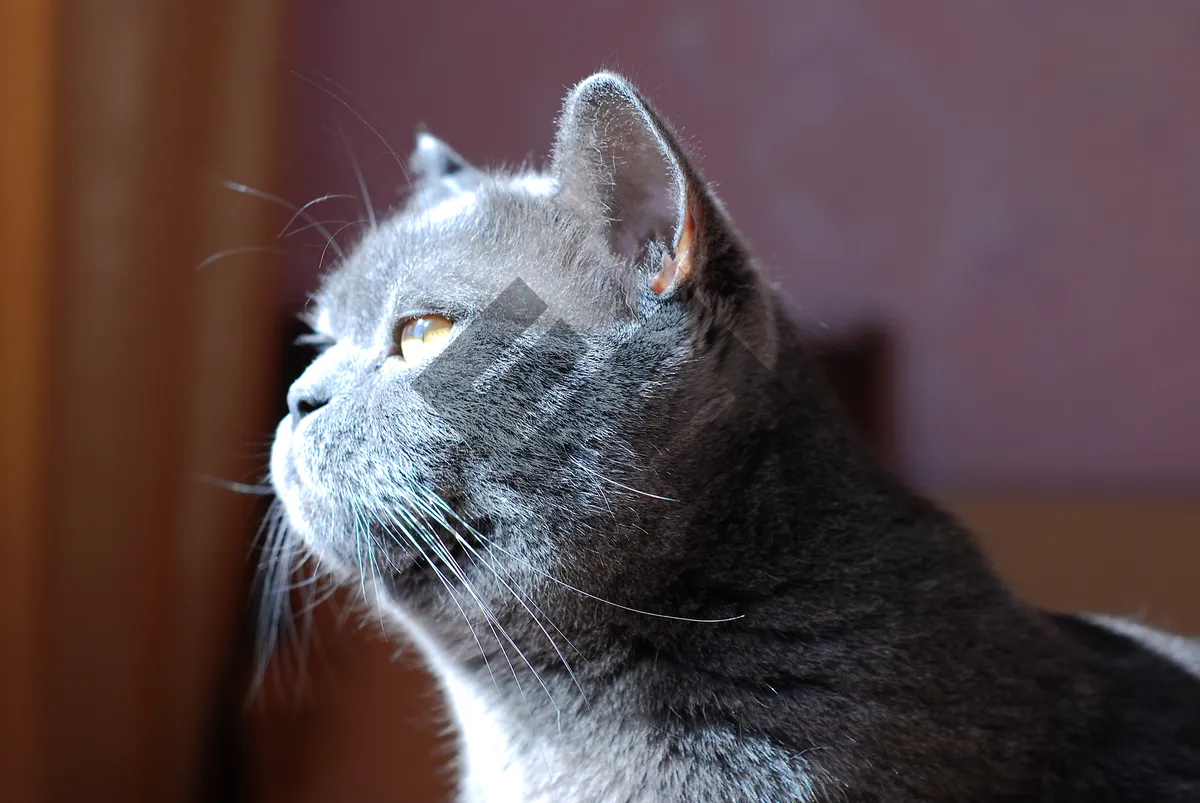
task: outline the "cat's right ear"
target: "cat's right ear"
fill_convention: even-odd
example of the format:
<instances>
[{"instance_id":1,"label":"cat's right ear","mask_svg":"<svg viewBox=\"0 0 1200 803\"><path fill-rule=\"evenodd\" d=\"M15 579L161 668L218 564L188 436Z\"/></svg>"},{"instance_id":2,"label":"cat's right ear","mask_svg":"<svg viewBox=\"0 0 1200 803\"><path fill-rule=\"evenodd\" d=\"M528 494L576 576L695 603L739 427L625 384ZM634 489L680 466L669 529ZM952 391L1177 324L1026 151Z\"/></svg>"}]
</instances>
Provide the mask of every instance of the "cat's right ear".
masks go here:
<instances>
[{"instance_id":1,"label":"cat's right ear","mask_svg":"<svg viewBox=\"0 0 1200 803\"><path fill-rule=\"evenodd\" d=\"M632 84L617 74L601 72L582 81L568 94L559 122L551 167L558 187L558 201L603 229L614 254L629 265L642 258L655 245L662 254L661 270L652 280L652 289L660 295L681 288L717 290L730 279L725 270L712 270L716 263L732 264L726 253L733 241L721 210L666 122Z\"/></svg>"}]
</instances>

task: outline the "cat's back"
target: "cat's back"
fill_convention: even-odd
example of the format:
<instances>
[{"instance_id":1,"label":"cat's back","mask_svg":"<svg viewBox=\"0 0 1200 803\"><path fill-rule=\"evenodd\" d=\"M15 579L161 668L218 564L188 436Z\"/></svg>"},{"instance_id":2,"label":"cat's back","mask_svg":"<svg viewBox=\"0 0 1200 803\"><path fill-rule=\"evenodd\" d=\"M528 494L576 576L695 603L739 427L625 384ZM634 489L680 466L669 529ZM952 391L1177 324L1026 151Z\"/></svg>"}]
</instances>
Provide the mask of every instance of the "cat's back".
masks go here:
<instances>
[{"instance_id":1,"label":"cat's back","mask_svg":"<svg viewBox=\"0 0 1200 803\"><path fill-rule=\"evenodd\" d=\"M1098 686L1098 710L1085 742L1064 754L1061 770L1066 782L1064 803L1104 801L1175 803L1200 803L1200 642L1169 634L1130 621L1090 615L1054 615L1056 623L1079 650Z\"/></svg>"}]
</instances>

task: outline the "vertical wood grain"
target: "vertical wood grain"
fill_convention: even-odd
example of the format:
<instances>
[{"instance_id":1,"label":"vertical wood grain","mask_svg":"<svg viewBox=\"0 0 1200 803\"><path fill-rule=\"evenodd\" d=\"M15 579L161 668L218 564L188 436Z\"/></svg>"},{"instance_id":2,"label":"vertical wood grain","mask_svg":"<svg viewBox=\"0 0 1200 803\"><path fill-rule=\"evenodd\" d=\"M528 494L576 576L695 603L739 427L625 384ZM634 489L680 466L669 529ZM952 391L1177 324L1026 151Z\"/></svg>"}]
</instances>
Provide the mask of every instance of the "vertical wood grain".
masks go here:
<instances>
[{"instance_id":1,"label":"vertical wood grain","mask_svg":"<svg viewBox=\"0 0 1200 803\"><path fill-rule=\"evenodd\" d=\"M40 799L43 787L42 734L43 671L45 667L39 623L46 589L43 582L46 493L44 437L49 420L45 414L50 288L54 127L54 100L57 3L51 0L0 3L0 243L4 243L0 269L0 375L5 381L0 397L0 641L4 646L0 669L0 767L5 799L19 803Z\"/></svg>"},{"instance_id":2,"label":"vertical wood grain","mask_svg":"<svg viewBox=\"0 0 1200 803\"><path fill-rule=\"evenodd\" d=\"M270 257L258 256L196 270L203 257L226 247L271 245L278 218L271 209L217 190L216 178L270 186L274 170L280 2L114 0L69 5L63 18L58 229L60 258L53 307L57 336L49 408L54 423L48 460L54 500L47 517L48 581L45 761L57 770L48 776L49 800L194 800L201 755L219 680L234 637L252 519L251 502L205 482L206 475L242 481L261 460L265 394L273 385L270 357L276 328Z\"/></svg>"},{"instance_id":3,"label":"vertical wood grain","mask_svg":"<svg viewBox=\"0 0 1200 803\"><path fill-rule=\"evenodd\" d=\"M164 729L188 735L173 743L173 754L164 758L166 793L175 779L195 777L213 716L213 696L234 642L238 619L247 613L242 597L248 557L246 534L254 528L255 500L201 480L211 476L247 481L259 480L265 465L264 437L270 430L264 414L274 400L277 317L274 262L259 256L242 256L191 272L194 316L187 345L190 389L182 409L188 425L181 439L186 475L176 513L177 537L172 555L171 627L188 638L176 638L167 664ZM268 190L277 185L281 83L281 20L284 4L275 0L227 4L209 62L213 87L207 109L210 138L205 162L207 189L201 192L195 220L199 248L193 255L198 260L226 248L270 244L287 217L279 208L217 188L210 178L230 179ZM209 600L203 607L192 603L197 599Z\"/></svg>"}]
</instances>

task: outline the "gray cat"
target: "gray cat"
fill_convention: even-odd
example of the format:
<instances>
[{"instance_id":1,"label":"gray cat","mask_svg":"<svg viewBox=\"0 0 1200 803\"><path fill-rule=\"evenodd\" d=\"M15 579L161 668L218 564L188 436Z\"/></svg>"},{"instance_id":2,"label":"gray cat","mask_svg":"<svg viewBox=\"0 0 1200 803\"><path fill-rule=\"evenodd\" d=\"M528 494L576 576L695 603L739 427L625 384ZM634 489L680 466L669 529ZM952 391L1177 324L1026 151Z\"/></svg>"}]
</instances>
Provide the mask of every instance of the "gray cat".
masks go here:
<instances>
[{"instance_id":1,"label":"gray cat","mask_svg":"<svg viewBox=\"0 0 1200 803\"><path fill-rule=\"evenodd\" d=\"M875 465L844 422L777 296L669 128L639 92L619 76L600 73L578 84L566 99L547 172L482 172L427 133L412 156L413 191L404 208L372 228L318 291L309 320L326 347L291 389L270 466L292 539L414 641L446 692L461 741L463 801L1200 801L1200 645L1132 623L1044 613L1012 597L958 523Z\"/></svg>"}]
</instances>

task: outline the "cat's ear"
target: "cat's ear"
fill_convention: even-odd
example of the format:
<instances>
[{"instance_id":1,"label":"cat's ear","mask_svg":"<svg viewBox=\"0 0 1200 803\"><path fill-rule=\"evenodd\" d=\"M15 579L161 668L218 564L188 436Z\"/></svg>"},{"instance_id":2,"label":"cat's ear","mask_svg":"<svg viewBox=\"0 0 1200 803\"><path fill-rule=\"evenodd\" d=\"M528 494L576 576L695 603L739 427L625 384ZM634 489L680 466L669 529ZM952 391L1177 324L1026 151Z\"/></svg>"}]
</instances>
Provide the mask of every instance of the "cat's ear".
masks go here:
<instances>
[{"instance_id":1,"label":"cat's ear","mask_svg":"<svg viewBox=\"0 0 1200 803\"><path fill-rule=\"evenodd\" d=\"M417 130L414 149L408 160L409 185L405 210L412 213L431 209L457 196L475 190L483 177L483 173L469 163L446 143L421 126Z\"/></svg>"},{"instance_id":2,"label":"cat's ear","mask_svg":"<svg viewBox=\"0 0 1200 803\"><path fill-rule=\"evenodd\" d=\"M414 150L409 159L410 180L414 183L447 179L464 172L477 172L475 168L447 144L435 136L422 126L418 128Z\"/></svg>"},{"instance_id":3,"label":"cat's ear","mask_svg":"<svg viewBox=\"0 0 1200 803\"><path fill-rule=\"evenodd\" d=\"M606 229L610 245L618 256L631 261L644 255L649 244L659 242L665 249L661 271L653 280L652 288L660 294L689 281L706 260L716 227L721 225L716 205L668 125L630 82L612 73L598 73L582 81L568 94L560 119L553 152L552 167L560 202Z\"/></svg>"}]
</instances>

